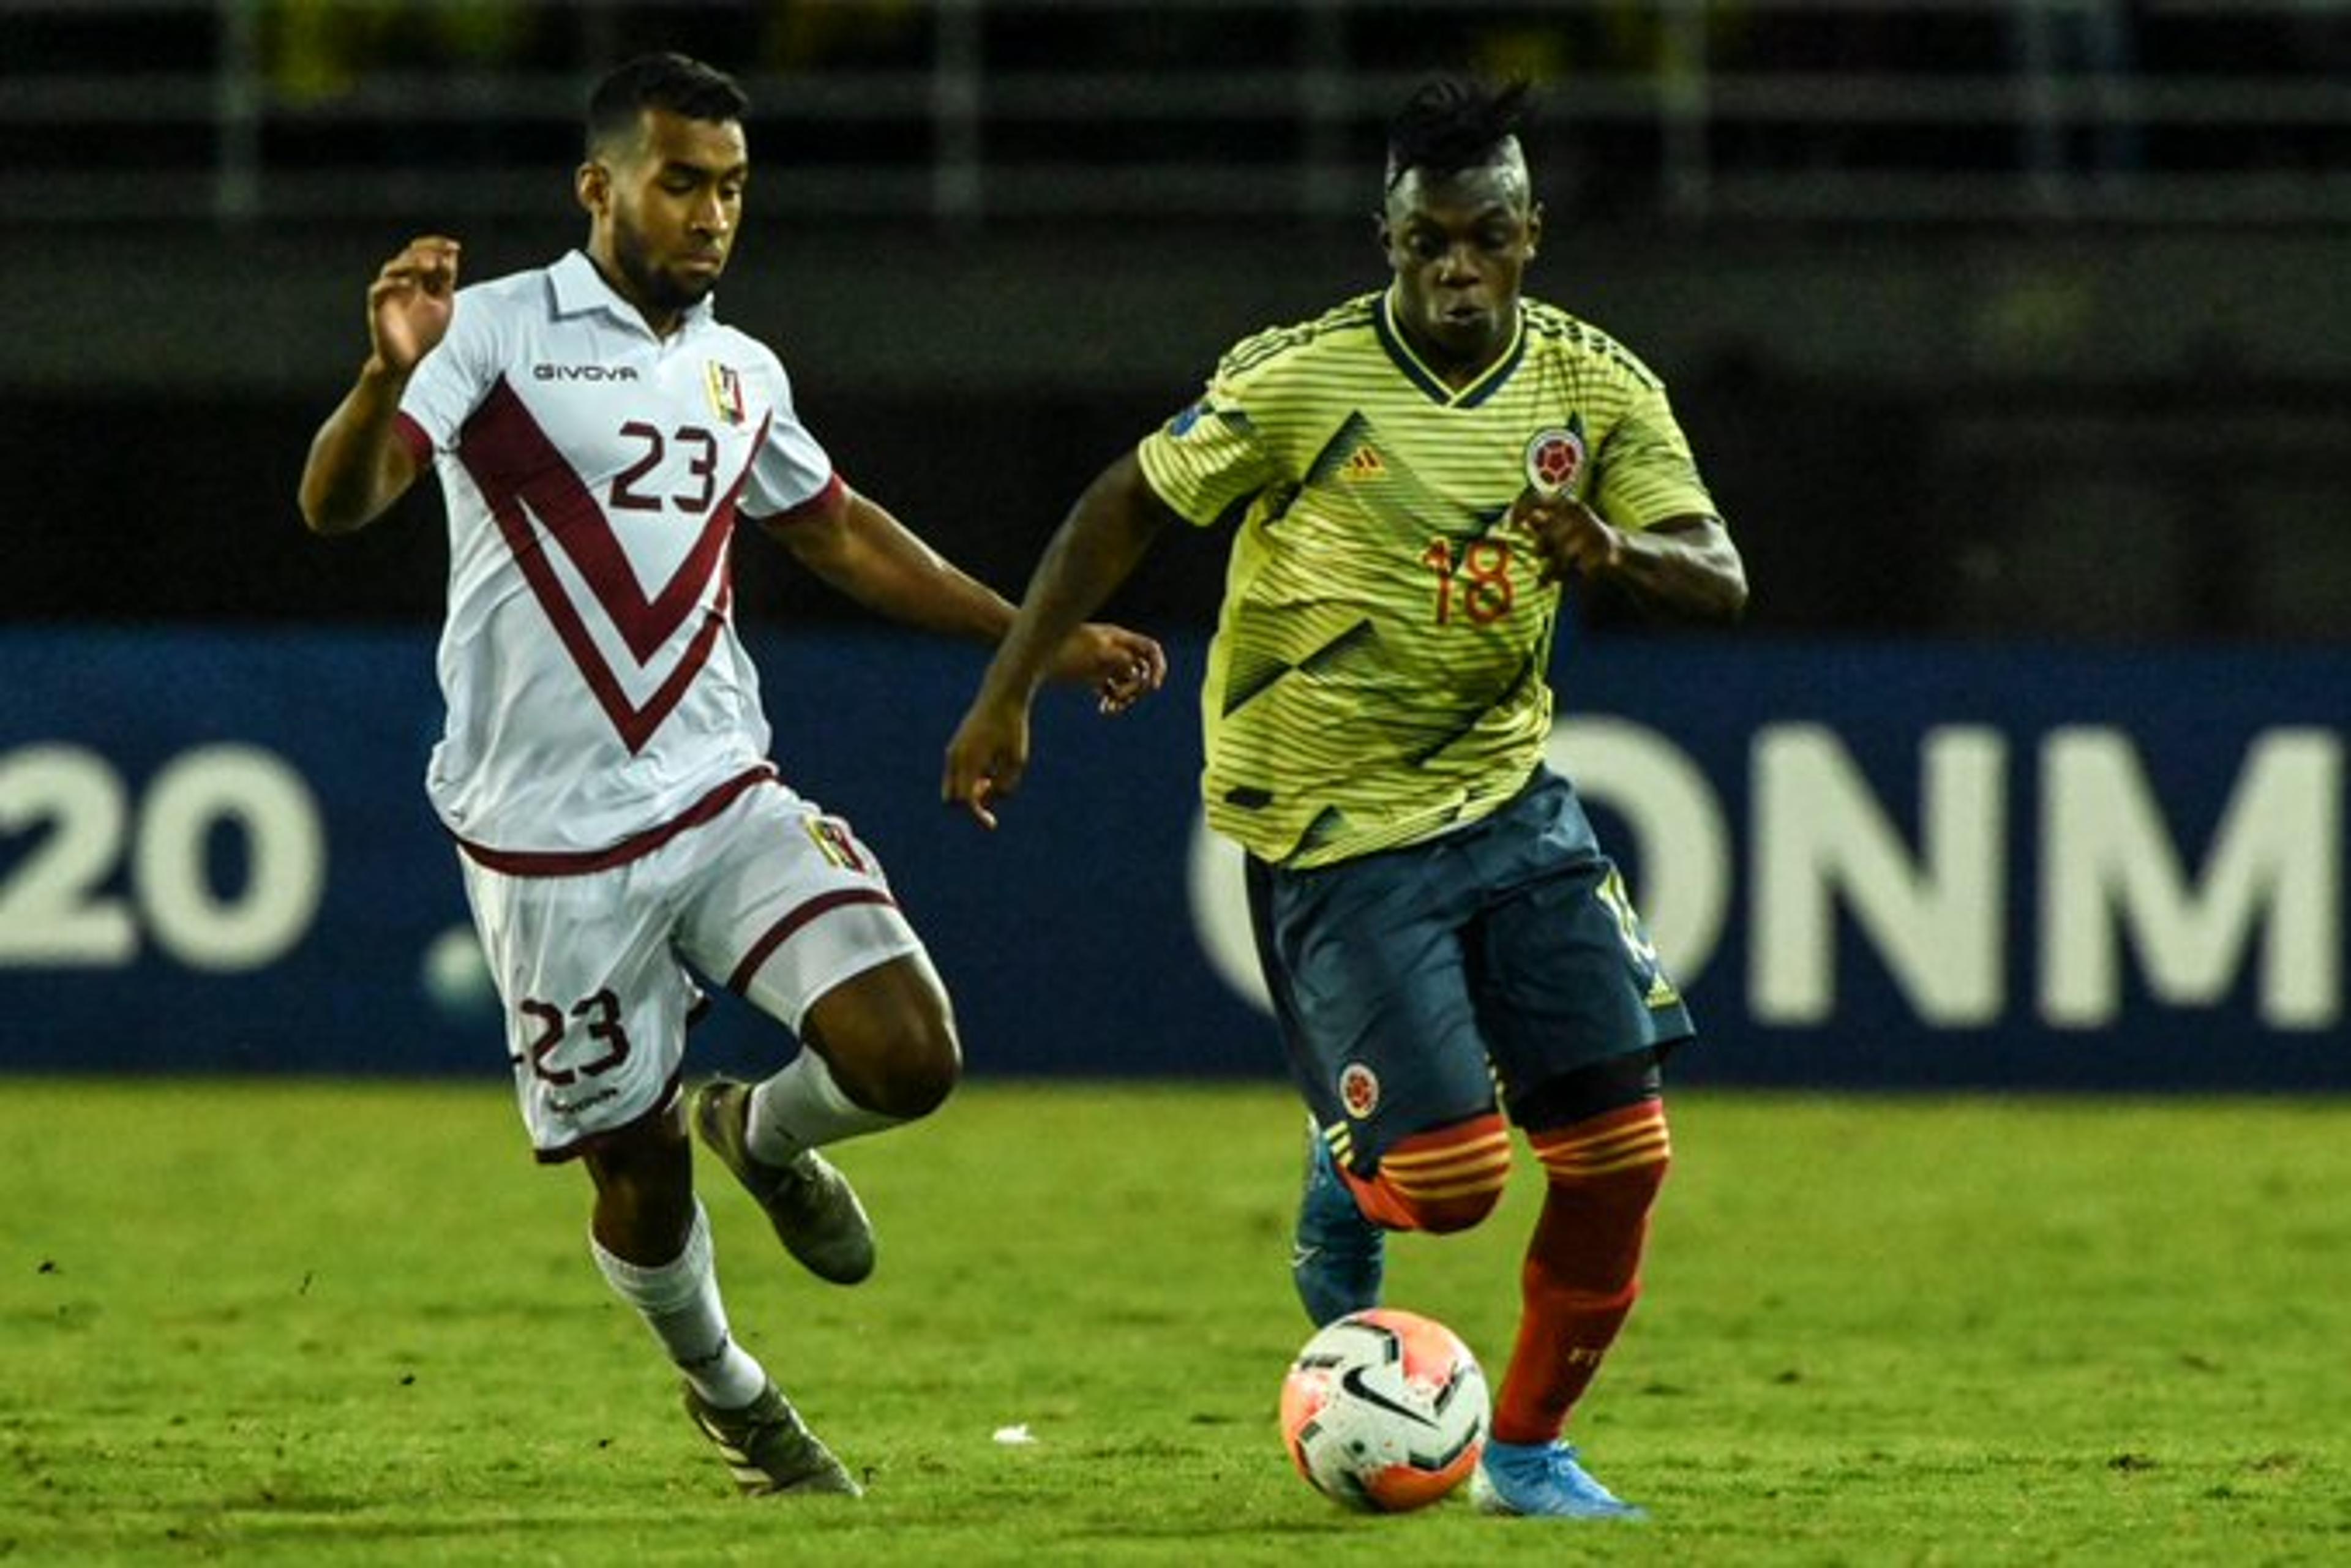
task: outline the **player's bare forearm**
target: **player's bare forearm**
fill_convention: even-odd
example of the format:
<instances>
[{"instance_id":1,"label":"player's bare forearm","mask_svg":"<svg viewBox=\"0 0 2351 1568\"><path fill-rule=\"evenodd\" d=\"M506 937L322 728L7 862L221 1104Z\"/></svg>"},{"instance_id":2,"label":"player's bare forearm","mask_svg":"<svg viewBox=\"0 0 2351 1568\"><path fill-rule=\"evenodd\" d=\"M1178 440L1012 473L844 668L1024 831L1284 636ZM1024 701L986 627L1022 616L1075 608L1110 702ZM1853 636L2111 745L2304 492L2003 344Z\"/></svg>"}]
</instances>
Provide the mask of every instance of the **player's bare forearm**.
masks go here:
<instances>
[{"instance_id":1,"label":"player's bare forearm","mask_svg":"<svg viewBox=\"0 0 2351 1568\"><path fill-rule=\"evenodd\" d=\"M298 499L306 525L315 533L331 535L351 532L376 519L403 494L415 476L414 460L393 429L406 374L392 372L372 361L314 436L300 481Z\"/></svg>"},{"instance_id":2,"label":"player's bare forearm","mask_svg":"<svg viewBox=\"0 0 2351 1568\"><path fill-rule=\"evenodd\" d=\"M1693 517L1669 519L1643 531L1625 534L1612 574L1641 604L1696 620L1724 622L1736 622L1743 612L1749 594L1742 559L1724 526L1713 517Z\"/></svg>"},{"instance_id":3,"label":"player's bare forearm","mask_svg":"<svg viewBox=\"0 0 2351 1568\"><path fill-rule=\"evenodd\" d=\"M1052 670L1054 660L1070 637L1131 575L1162 527L1168 512L1144 481L1132 452L1096 476L1051 539L1032 575L1018 615L989 665L978 700L1027 699Z\"/></svg>"},{"instance_id":4,"label":"player's bare forearm","mask_svg":"<svg viewBox=\"0 0 2351 1568\"><path fill-rule=\"evenodd\" d=\"M298 494L307 526L320 534L346 533L365 526L387 510L414 481L418 465L394 431L402 393L418 364L446 335L453 319L461 246L447 235L421 235L381 266L367 294L370 354L354 386L315 436Z\"/></svg>"},{"instance_id":5,"label":"player's bare forearm","mask_svg":"<svg viewBox=\"0 0 2351 1568\"><path fill-rule=\"evenodd\" d=\"M998 645L1015 625L1016 611L1003 597L957 569L877 504L850 490L827 512L778 525L770 531L825 582L883 616L919 628ZM1166 668L1163 650L1150 638L1116 626L1078 626L1052 653L1050 674L1096 687L1105 714L1120 713L1160 686Z\"/></svg>"},{"instance_id":6,"label":"player's bare forearm","mask_svg":"<svg viewBox=\"0 0 2351 1568\"><path fill-rule=\"evenodd\" d=\"M1531 531L1544 559L1544 580L1573 576L1590 582L1614 584L1646 608L1697 620L1729 622L1740 616L1748 596L1743 562L1726 528L1712 516L1692 514L1667 517L1639 530L1615 528L1586 504L1569 497L1528 495L1516 505L1515 517Z\"/></svg>"},{"instance_id":7,"label":"player's bare forearm","mask_svg":"<svg viewBox=\"0 0 2351 1568\"><path fill-rule=\"evenodd\" d=\"M997 827L996 806L1017 792L1029 762L1029 709L1038 685L1068 653L1072 634L1131 573L1170 513L1150 488L1131 452L1102 473L1087 488L1051 540L1033 574L1022 605L948 747L942 785L943 800L962 804L984 828ZM1108 644L1129 661L1123 674L1102 683L1105 711L1113 711L1162 683L1165 669L1164 652L1148 640L1120 632Z\"/></svg>"},{"instance_id":8,"label":"player's bare forearm","mask_svg":"<svg viewBox=\"0 0 2351 1568\"><path fill-rule=\"evenodd\" d=\"M770 531L805 567L832 588L883 617L925 630L994 643L1012 622L1014 609L1003 597L960 570L880 505L852 490L838 507L824 515L795 520Z\"/></svg>"}]
</instances>

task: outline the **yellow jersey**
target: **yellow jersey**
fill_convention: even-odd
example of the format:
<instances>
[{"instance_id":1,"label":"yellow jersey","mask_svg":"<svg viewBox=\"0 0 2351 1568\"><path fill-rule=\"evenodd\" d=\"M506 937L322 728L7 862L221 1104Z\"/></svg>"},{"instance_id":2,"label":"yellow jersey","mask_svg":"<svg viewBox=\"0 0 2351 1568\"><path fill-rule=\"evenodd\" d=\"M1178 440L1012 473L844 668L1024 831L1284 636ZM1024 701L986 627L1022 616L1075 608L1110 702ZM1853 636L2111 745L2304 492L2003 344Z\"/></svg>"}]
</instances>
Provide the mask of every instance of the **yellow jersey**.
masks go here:
<instances>
[{"instance_id":1,"label":"yellow jersey","mask_svg":"<svg viewBox=\"0 0 2351 1568\"><path fill-rule=\"evenodd\" d=\"M1200 527L1238 520L1203 695L1206 811L1213 826L1266 862L1302 869L1425 839L1487 814L1523 786L1541 760L1553 707L1547 673L1562 588L1538 581L1542 563L1531 534L1509 521L1512 503L1534 483L1576 496L1621 529L1715 509L1658 378L1610 337L1557 308L1522 298L1513 339L1494 365L1467 387L1450 388L1411 350L1383 292L1353 298L1314 320L1255 334L1225 355L1201 397L1138 444L1144 476L1170 507Z\"/></svg>"}]
</instances>

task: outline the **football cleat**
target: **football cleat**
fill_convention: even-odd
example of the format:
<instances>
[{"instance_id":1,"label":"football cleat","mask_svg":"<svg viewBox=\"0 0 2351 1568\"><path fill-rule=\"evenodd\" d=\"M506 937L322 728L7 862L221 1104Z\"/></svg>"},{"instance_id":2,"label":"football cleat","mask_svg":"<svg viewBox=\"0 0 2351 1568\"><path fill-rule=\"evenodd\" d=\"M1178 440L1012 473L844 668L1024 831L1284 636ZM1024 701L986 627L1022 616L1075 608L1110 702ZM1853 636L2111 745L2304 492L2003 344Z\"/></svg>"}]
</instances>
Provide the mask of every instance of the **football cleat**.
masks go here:
<instances>
[{"instance_id":1,"label":"football cleat","mask_svg":"<svg viewBox=\"0 0 2351 1568\"><path fill-rule=\"evenodd\" d=\"M747 1131L750 1088L735 1081L719 1078L699 1087L692 1098L692 1120L697 1136L758 1202L789 1254L818 1277L841 1284L855 1284L871 1275L875 1264L875 1242L870 1221L847 1177L812 1149L784 1166L771 1166L756 1158L747 1148Z\"/></svg>"},{"instance_id":2,"label":"football cleat","mask_svg":"<svg viewBox=\"0 0 2351 1568\"><path fill-rule=\"evenodd\" d=\"M1328 1143L1310 1116L1305 1175L1290 1261L1294 1285L1311 1321L1319 1328L1352 1312L1379 1305L1384 1272L1385 1235L1364 1215L1338 1170Z\"/></svg>"},{"instance_id":3,"label":"football cleat","mask_svg":"<svg viewBox=\"0 0 2351 1568\"><path fill-rule=\"evenodd\" d=\"M808 1428L778 1387L771 1380L753 1404L739 1410L721 1410L707 1404L688 1382L684 1386L684 1406L696 1427L721 1453L743 1494L820 1493L862 1496L862 1489L836 1457Z\"/></svg>"},{"instance_id":4,"label":"football cleat","mask_svg":"<svg viewBox=\"0 0 2351 1568\"><path fill-rule=\"evenodd\" d=\"M1646 1511L1616 1498L1582 1468L1575 1447L1562 1440L1543 1444L1516 1444L1489 1441L1472 1479L1471 1497L1476 1509L1487 1514L1599 1520L1646 1521Z\"/></svg>"}]
</instances>

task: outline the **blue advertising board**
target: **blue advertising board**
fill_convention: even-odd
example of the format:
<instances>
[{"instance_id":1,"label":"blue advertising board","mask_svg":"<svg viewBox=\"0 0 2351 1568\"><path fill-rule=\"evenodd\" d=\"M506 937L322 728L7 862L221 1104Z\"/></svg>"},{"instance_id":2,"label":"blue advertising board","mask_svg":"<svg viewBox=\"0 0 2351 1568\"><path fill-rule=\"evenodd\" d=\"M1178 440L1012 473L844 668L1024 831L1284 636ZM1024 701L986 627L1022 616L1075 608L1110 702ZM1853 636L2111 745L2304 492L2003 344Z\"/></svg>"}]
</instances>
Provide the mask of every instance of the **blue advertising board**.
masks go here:
<instances>
[{"instance_id":1,"label":"blue advertising board","mask_svg":"<svg viewBox=\"0 0 2351 1568\"><path fill-rule=\"evenodd\" d=\"M1562 655L1553 757L1582 788L1705 1032L1677 1069L1682 1082L1889 1088L2351 1089L2344 1017L2345 714L2351 652L1805 643L1733 638L1600 640ZM17 629L0 637L0 1071L504 1074L506 1048L468 927L454 852L423 801L421 775L440 716L424 631ZM1237 855L1199 825L1195 687L1204 648L1180 642L1168 695L1114 721L1067 690L1040 703L1035 768L994 835L937 802L940 751L982 664L977 650L879 632L753 635L786 779L844 817L879 853L954 993L972 1071L1019 1075L1277 1075L1280 1058L1250 971ZM695 1068L758 1068L789 1051L777 1027L726 998L695 1041Z\"/></svg>"}]
</instances>

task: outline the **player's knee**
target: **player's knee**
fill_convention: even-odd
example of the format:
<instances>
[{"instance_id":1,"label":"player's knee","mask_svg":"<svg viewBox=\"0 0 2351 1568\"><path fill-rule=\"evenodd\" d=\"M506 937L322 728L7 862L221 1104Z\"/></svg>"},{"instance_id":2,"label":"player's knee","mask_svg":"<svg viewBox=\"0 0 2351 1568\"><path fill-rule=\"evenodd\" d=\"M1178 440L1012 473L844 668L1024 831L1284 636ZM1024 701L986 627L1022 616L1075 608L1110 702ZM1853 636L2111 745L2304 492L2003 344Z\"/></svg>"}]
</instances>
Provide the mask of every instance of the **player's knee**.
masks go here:
<instances>
[{"instance_id":1,"label":"player's knee","mask_svg":"<svg viewBox=\"0 0 2351 1568\"><path fill-rule=\"evenodd\" d=\"M936 1110L950 1095L961 1077L961 1054L952 1019L943 1009L935 1012L923 1011L892 1020L876 1020L867 1029L845 1034L837 1032L820 1041L836 1083L850 1100L864 1109L902 1121L919 1119Z\"/></svg>"},{"instance_id":2,"label":"player's knee","mask_svg":"<svg viewBox=\"0 0 2351 1568\"><path fill-rule=\"evenodd\" d=\"M805 1033L825 1060L836 1084L859 1107L899 1120L913 1120L931 1113L950 1095L961 1077L961 1055L950 1003L925 966L900 963L869 972L823 998L805 1019Z\"/></svg>"},{"instance_id":3,"label":"player's knee","mask_svg":"<svg viewBox=\"0 0 2351 1568\"><path fill-rule=\"evenodd\" d=\"M1402 1204L1414 1221L1413 1228L1432 1234L1449 1234L1468 1230L1483 1222L1496 1208L1502 1192L1499 1185L1492 1187L1434 1197L1417 1197L1403 1198Z\"/></svg>"},{"instance_id":4,"label":"player's knee","mask_svg":"<svg viewBox=\"0 0 2351 1568\"><path fill-rule=\"evenodd\" d=\"M1559 1128L1530 1133L1530 1142L1552 1192L1625 1214L1646 1213L1662 1186L1672 1161L1669 1130L1662 1099L1651 1099Z\"/></svg>"},{"instance_id":5,"label":"player's knee","mask_svg":"<svg viewBox=\"0 0 2351 1568\"><path fill-rule=\"evenodd\" d=\"M951 1033L923 1039L902 1039L834 1055L835 1047L826 1050L832 1078L842 1093L857 1107L899 1121L915 1120L935 1112L949 1096L960 1077L960 1056Z\"/></svg>"},{"instance_id":6,"label":"player's knee","mask_svg":"<svg viewBox=\"0 0 2351 1568\"><path fill-rule=\"evenodd\" d=\"M1506 1125L1499 1113L1492 1113L1410 1137L1390 1147L1383 1155L1376 1180L1401 1228L1437 1234L1455 1233L1476 1227L1493 1212L1507 1186L1510 1170L1510 1147Z\"/></svg>"},{"instance_id":7,"label":"player's knee","mask_svg":"<svg viewBox=\"0 0 2351 1568\"><path fill-rule=\"evenodd\" d=\"M943 1019L902 1040L885 1052L886 1060L873 1078L872 1109L906 1121L929 1115L947 1099L959 1081L961 1070L960 1050L951 1021Z\"/></svg>"}]
</instances>

